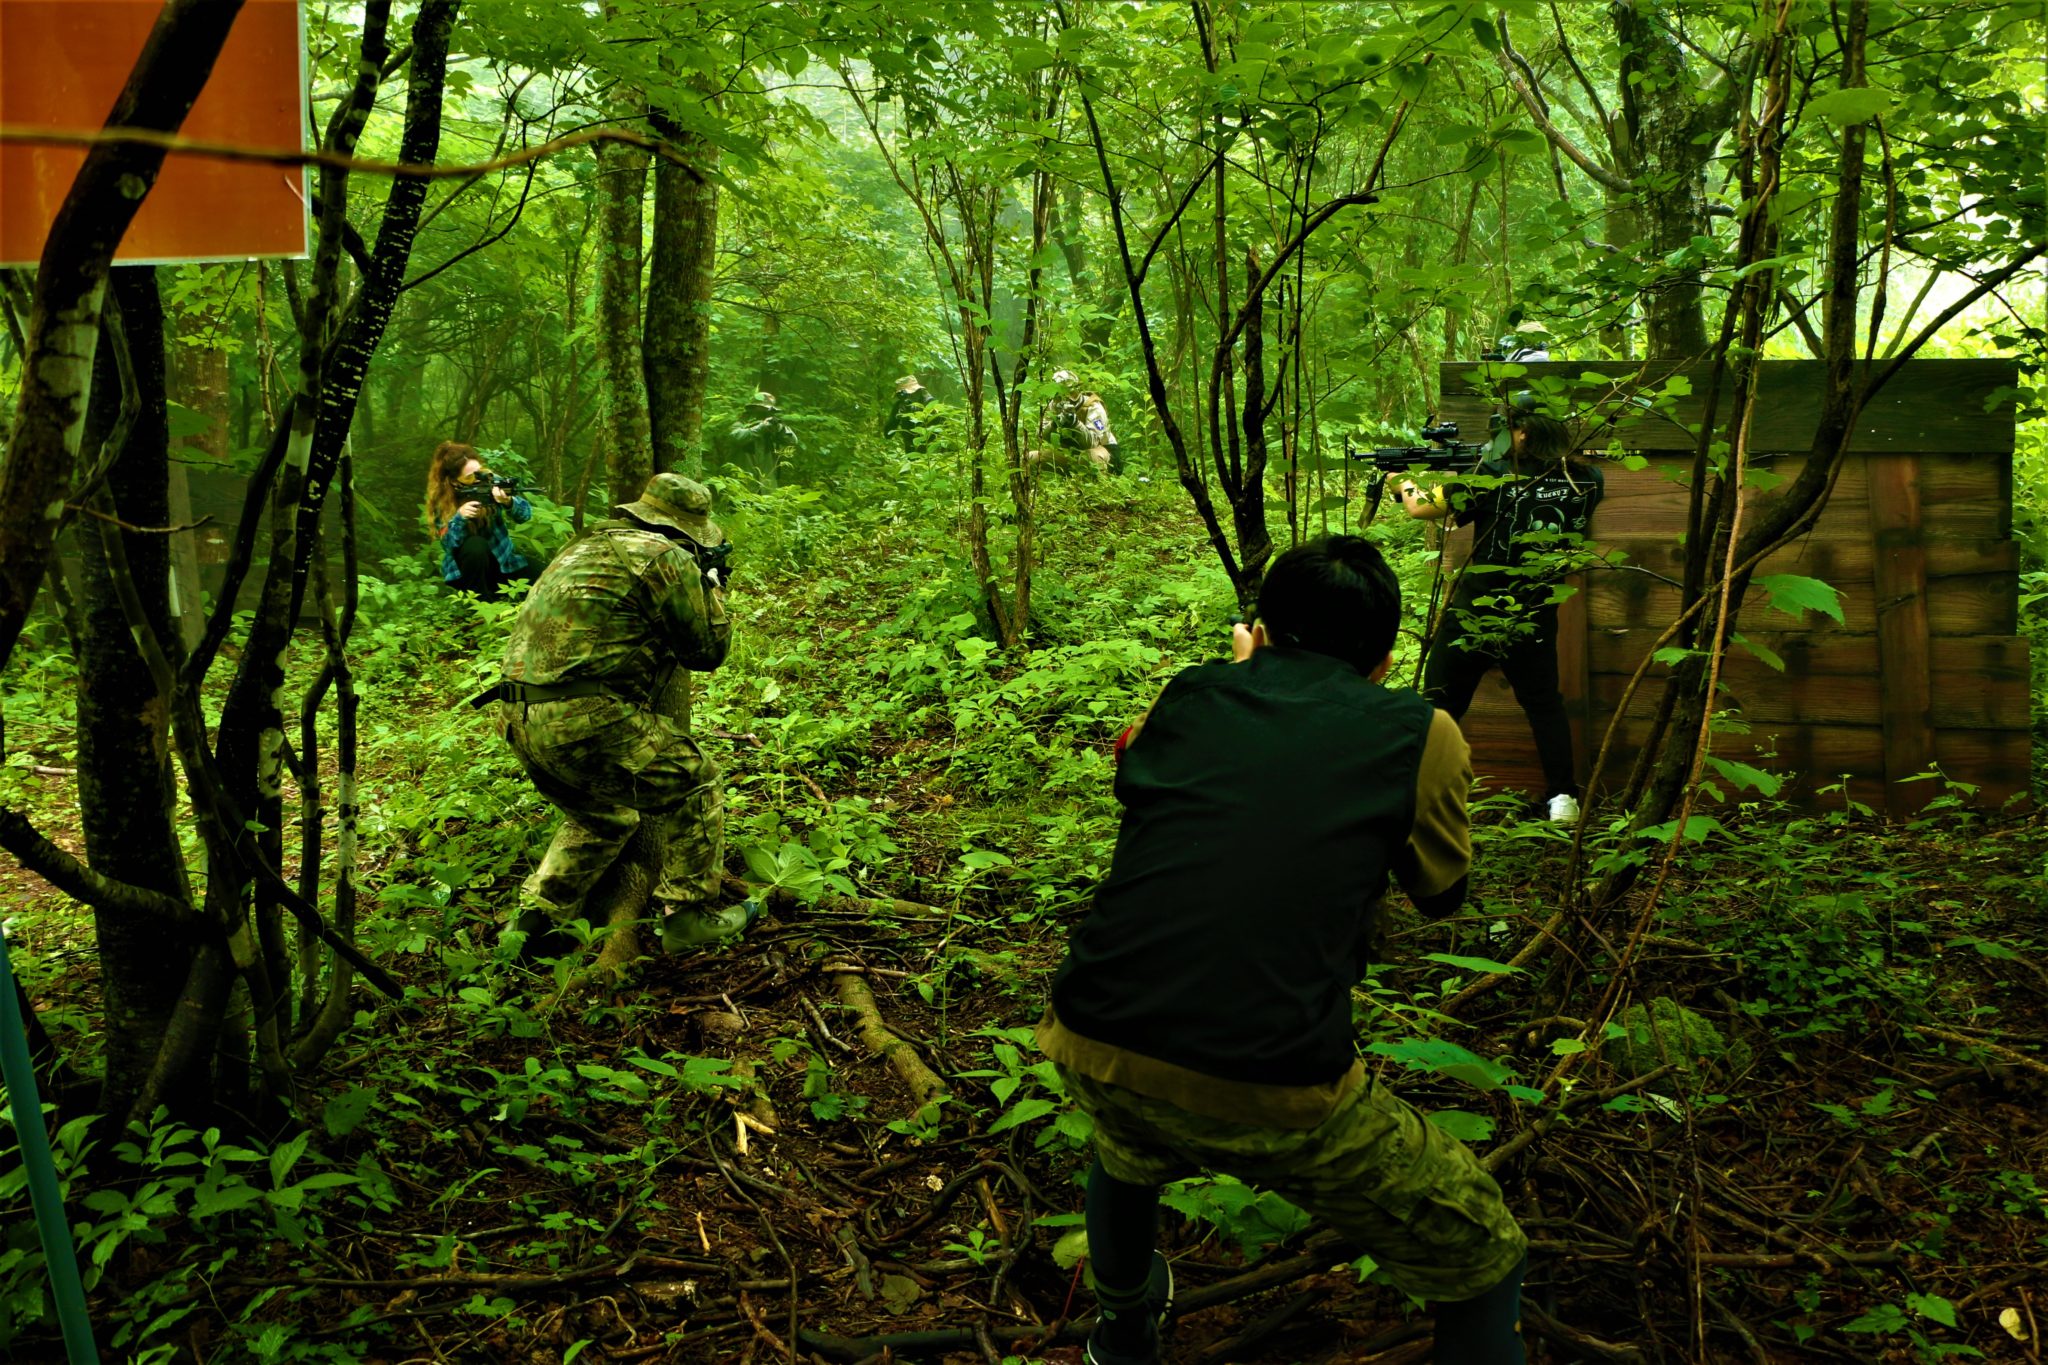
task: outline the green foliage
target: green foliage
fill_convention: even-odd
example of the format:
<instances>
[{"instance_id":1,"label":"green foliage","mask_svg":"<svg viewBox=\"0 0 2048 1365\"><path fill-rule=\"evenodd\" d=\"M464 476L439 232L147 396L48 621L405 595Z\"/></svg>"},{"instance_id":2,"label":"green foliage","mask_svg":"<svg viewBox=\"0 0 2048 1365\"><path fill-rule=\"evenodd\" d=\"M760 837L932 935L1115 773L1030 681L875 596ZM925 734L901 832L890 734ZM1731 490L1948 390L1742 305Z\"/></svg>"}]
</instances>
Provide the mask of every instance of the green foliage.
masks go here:
<instances>
[{"instance_id":1,"label":"green foliage","mask_svg":"<svg viewBox=\"0 0 2048 1365\"><path fill-rule=\"evenodd\" d=\"M71 1227L86 1288L93 1290L144 1246L167 1248L141 1259L162 1269L125 1289L114 1314L110 1345L158 1360L162 1336L205 1305L194 1282L275 1242L302 1252L323 1237L330 1219L390 1211L397 1204L395 1187L373 1162L356 1162L352 1169L309 1154L310 1134L302 1133L268 1149L228 1141L217 1127L202 1131L165 1121L161 1109L153 1126L132 1125L129 1136L110 1147L123 1178L112 1182L90 1180L86 1170L96 1144L88 1135L92 1119L76 1119L60 1127L52 1148L65 1198L83 1213ZM0 1250L0 1346L6 1349L19 1333L54 1324L44 1257L26 1207L25 1172L16 1147L0 1148L0 1210L7 1214ZM261 1344L279 1325L258 1323L252 1316L260 1300L233 1325L258 1359L276 1359Z\"/></svg>"},{"instance_id":2,"label":"green foliage","mask_svg":"<svg viewBox=\"0 0 2048 1365\"><path fill-rule=\"evenodd\" d=\"M1669 1063L1677 1065L1677 1080L1690 1084L1708 1073L1723 1078L1741 1072L1750 1062L1750 1050L1739 1040L1731 1044L1710 1020L1666 996L1659 996L1649 1002L1630 1005L1620 1016L1620 1031L1606 1043L1603 1054L1624 1076L1640 1076Z\"/></svg>"},{"instance_id":3,"label":"green foliage","mask_svg":"<svg viewBox=\"0 0 2048 1365\"><path fill-rule=\"evenodd\" d=\"M1308 1227L1311 1221L1309 1214L1270 1191L1259 1191L1230 1177L1220 1175L1213 1178L1188 1179L1165 1187L1160 1202L1191 1220L1209 1224L1234 1244L1247 1259L1254 1259L1271 1246Z\"/></svg>"}]
</instances>

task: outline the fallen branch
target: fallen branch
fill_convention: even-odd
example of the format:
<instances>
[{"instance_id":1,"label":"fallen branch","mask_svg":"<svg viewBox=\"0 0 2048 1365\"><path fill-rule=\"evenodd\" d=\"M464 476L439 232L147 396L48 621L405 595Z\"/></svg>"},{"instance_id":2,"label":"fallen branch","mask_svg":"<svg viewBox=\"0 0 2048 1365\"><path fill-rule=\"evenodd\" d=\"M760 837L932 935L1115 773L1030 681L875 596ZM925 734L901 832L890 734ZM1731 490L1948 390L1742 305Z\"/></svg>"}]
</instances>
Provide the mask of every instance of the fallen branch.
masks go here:
<instances>
[{"instance_id":1,"label":"fallen branch","mask_svg":"<svg viewBox=\"0 0 2048 1365\"><path fill-rule=\"evenodd\" d=\"M1639 1348L1613 1343L1590 1335L1549 1316L1525 1299L1522 1306L1523 1324L1537 1334L1567 1346L1580 1353L1602 1360L1620 1362L1624 1365L1641 1365L1645 1358Z\"/></svg>"},{"instance_id":2,"label":"fallen branch","mask_svg":"<svg viewBox=\"0 0 2048 1365\"><path fill-rule=\"evenodd\" d=\"M948 1094L945 1082L924 1063L913 1047L891 1030L883 1019L871 990L863 977L851 971L840 971L833 978L840 1002L856 1016L861 1039L871 1052L886 1059L911 1091L920 1112L929 1110Z\"/></svg>"},{"instance_id":3,"label":"fallen branch","mask_svg":"<svg viewBox=\"0 0 2048 1365\"><path fill-rule=\"evenodd\" d=\"M1463 1008L1479 997L1509 979L1512 973L1495 973L1482 976L1465 987L1450 999L1437 1006L1438 1012L1455 1018ZM1565 913L1561 911L1555 913L1539 928L1537 932L1506 964L1512 968L1523 968L1537 953L1545 942L1551 940L1564 923Z\"/></svg>"},{"instance_id":4,"label":"fallen branch","mask_svg":"<svg viewBox=\"0 0 2048 1365\"><path fill-rule=\"evenodd\" d=\"M1310 1288L1291 1298L1279 1308L1234 1335L1214 1342L1195 1353L1192 1359L1198 1365L1208 1365L1213 1362L1251 1359L1250 1351L1330 1293L1329 1289L1325 1286Z\"/></svg>"},{"instance_id":5,"label":"fallen branch","mask_svg":"<svg viewBox=\"0 0 2048 1365\"><path fill-rule=\"evenodd\" d=\"M780 917L787 917L787 912L809 910L856 915L865 918L948 918L952 912L929 904L892 898L872 898L826 895L808 902L786 887L762 885L728 874L722 884L727 894L741 898L759 898Z\"/></svg>"},{"instance_id":6,"label":"fallen branch","mask_svg":"<svg viewBox=\"0 0 2048 1365\"><path fill-rule=\"evenodd\" d=\"M888 1236L870 1244L873 1250L883 1251L905 1241L938 1221L965 1190L991 1172L1015 1177L1015 1172L1002 1162L981 1161L957 1175L937 1190L924 1212Z\"/></svg>"},{"instance_id":7,"label":"fallen branch","mask_svg":"<svg viewBox=\"0 0 2048 1365\"><path fill-rule=\"evenodd\" d=\"M1679 1063L1669 1063L1614 1086L1581 1095L1568 1096L1558 1107L1482 1158L1481 1165L1490 1173L1497 1170L1510 1159L1552 1129L1566 1112L1594 1102L1604 1103L1623 1094L1643 1088L1678 1069Z\"/></svg>"},{"instance_id":8,"label":"fallen branch","mask_svg":"<svg viewBox=\"0 0 2048 1365\"><path fill-rule=\"evenodd\" d=\"M1928 1025L1919 1025L1917 1031L1958 1045L1990 1053L2010 1063L2048 1077L2048 1064L2028 1054L2003 1044Z\"/></svg>"},{"instance_id":9,"label":"fallen branch","mask_svg":"<svg viewBox=\"0 0 2048 1365\"><path fill-rule=\"evenodd\" d=\"M639 1259L631 1255L617 1264L581 1268L542 1275L499 1274L481 1273L374 1279L298 1276L282 1278L232 1277L226 1283L249 1288L300 1285L313 1287L426 1292L443 1289L490 1289L502 1291L545 1290L564 1285L627 1277Z\"/></svg>"}]
</instances>

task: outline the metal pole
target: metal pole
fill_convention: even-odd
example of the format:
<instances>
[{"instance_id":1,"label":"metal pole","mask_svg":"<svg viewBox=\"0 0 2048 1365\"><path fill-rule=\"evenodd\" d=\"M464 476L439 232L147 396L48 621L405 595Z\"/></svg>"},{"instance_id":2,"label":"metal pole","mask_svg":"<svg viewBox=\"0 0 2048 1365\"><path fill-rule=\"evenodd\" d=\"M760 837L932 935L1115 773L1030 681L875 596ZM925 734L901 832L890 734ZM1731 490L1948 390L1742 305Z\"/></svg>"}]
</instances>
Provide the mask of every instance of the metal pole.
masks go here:
<instances>
[{"instance_id":1,"label":"metal pole","mask_svg":"<svg viewBox=\"0 0 2048 1365\"><path fill-rule=\"evenodd\" d=\"M0 1032L0 1079L4 1079L40 1238L70 1365L97 1365L98 1359L82 1284L44 1123L4 927L0 927Z\"/></svg>"}]
</instances>

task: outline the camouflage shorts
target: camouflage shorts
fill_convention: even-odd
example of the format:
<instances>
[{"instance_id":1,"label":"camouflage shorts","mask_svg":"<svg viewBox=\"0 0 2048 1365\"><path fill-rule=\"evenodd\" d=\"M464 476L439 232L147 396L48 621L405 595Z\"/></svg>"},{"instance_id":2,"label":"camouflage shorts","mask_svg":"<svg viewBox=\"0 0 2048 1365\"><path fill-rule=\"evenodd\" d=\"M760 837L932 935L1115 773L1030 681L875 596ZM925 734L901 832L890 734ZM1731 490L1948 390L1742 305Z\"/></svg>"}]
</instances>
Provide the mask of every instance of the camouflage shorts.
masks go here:
<instances>
[{"instance_id":1,"label":"camouflage shorts","mask_svg":"<svg viewBox=\"0 0 2048 1365\"><path fill-rule=\"evenodd\" d=\"M1424 1299L1451 1301L1473 1298L1498 1284L1525 1255L1527 1240L1503 1202L1500 1189L1466 1147L1377 1082L1368 1081L1345 1099L1328 1119L1313 1129L1266 1128L1212 1119L1058 1067L1075 1103L1094 1120L1096 1153L1108 1174L1127 1183L1156 1186L1211 1170L1279 1195L1320 1219L1373 1257L1401 1289Z\"/></svg>"},{"instance_id":2,"label":"camouflage shorts","mask_svg":"<svg viewBox=\"0 0 2048 1365\"><path fill-rule=\"evenodd\" d=\"M540 793L562 810L563 818L542 861L522 887L521 910L537 910L558 921L580 910L585 898L638 831L652 837L661 852L654 897L671 907L716 902L722 864L722 791L717 767L676 720L602 696L525 706L500 702L499 726Z\"/></svg>"}]
</instances>

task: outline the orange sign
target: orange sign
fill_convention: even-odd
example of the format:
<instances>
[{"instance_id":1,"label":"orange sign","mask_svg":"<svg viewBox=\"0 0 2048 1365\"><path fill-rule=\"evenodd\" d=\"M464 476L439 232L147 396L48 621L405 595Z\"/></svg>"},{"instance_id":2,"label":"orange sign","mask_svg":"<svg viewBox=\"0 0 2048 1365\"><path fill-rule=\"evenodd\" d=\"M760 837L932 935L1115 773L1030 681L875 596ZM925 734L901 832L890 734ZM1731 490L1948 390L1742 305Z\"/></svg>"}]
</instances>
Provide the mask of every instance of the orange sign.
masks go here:
<instances>
[{"instance_id":1,"label":"orange sign","mask_svg":"<svg viewBox=\"0 0 2048 1365\"><path fill-rule=\"evenodd\" d=\"M0 126L77 132L102 128L162 7L158 0L0 0ZM305 169L230 161L172 152L116 254L125 263L163 263L306 255L309 244ZM179 133L188 138L272 150L301 150L305 145L305 48L298 0L246 0L200 97ZM84 158L86 149L0 141L0 265L33 265L39 258L50 225Z\"/></svg>"}]
</instances>

